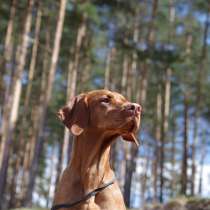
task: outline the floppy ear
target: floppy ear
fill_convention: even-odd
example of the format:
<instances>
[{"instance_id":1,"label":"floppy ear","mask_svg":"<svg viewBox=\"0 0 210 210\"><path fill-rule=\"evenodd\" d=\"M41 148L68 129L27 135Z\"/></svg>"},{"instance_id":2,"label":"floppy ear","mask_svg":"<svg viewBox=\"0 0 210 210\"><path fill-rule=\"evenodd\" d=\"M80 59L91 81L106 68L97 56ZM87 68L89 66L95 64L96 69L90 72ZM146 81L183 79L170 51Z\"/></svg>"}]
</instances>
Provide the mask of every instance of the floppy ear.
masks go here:
<instances>
[{"instance_id":1,"label":"floppy ear","mask_svg":"<svg viewBox=\"0 0 210 210\"><path fill-rule=\"evenodd\" d=\"M89 117L88 105L86 96L84 95L86 94L81 94L70 100L70 101L67 105L60 109L57 114L59 118L64 124L70 130L73 135L79 136L84 130L88 125Z\"/></svg>"},{"instance_id":2,"label":"floppy ear","mask_svg":"<svg viewBox=\"0 0 210 210\"><path fill-rule=\"evenodd\" d=\"M136 144L136 146L139 146L139 142L134 133L130 132L132 133L126 133L121 135L124 140L132 142Z\"/></svg>"}]
</instances>

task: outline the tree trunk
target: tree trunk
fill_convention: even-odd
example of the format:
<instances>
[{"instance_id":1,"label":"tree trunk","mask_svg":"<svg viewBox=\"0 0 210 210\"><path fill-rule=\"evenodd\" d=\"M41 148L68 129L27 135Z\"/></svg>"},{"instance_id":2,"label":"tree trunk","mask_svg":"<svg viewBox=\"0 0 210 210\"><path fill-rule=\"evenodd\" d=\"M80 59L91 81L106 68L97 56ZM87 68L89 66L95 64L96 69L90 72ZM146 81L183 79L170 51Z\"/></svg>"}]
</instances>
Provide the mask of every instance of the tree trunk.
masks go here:
<instances>
[{"instance_id":1,"label":"tree trunk","mask_svg":"<svg viewBox=\"0 0 210 210\"><path fill-rule=\"evenodd\" d=\"M181 194L186 195L187 189L187 184L188 178L187 174L188 164L188 119L189 121L188 116L189 104L188 100L189 97L187 93L184 93L184 131L183 148L182 163L181 180Z\"/></svg>"},{"instance_id":2,"label":"tree trunk","mask_svg":"<svg viewBox=\"0 0 210 210\"><path fill-rule=\"evenodd\" d=\"M67 0L60 0L60 6L56 29L54 42L52 55L51 64L49 69L49 73L47 78L47 82L45 88L45 90L43 94L41 94L40 100L40 104L38 112L38 116L39 120L38 123L37 136L34 150L33 154L34 154L30 168L29 175L29 180L27 189L26 196L23 203L27 206L31 206L32 198L32 193L34 189L35 184L35 180L38 168L38 164L39 156L41 153L43 144L42 139L43 141L44 127L46 118L46 114L47 108L51 98L52 93L52 89L54 81L58 57L60 49L60 45L62 34L64 20L65 16L66 4Z\"/></svg>"},{"instance_id":3,"label":"tree trunk","mask_svg":"<svg viewBox=\"0 0 210 210\"><path fill-rule=\"evenodd\" d=\"M163 118L161 129L161 138L160 157L160 190L159 201L162 202L163 202L164 198L163 192L164 188L164 172L165 152L165 141L168 130L168 126L170 103L170 99L171 83L170 78L172 73L170 67L167 67L165 77L166 77L165 80L164 91L165 91L163 103L163 112L162 120ZM174 29L175 13L175 9L174 0L170 0L169 3L169 19L170 27L168 33L168 44L170 44L172 37L173 39L174 32L173 27Z\"/></svg>"},{"instance_id":4,"label":"tree trunk","mask_svg":"<svg viewBox=\"0 0 210 210\"><path fill-rule=\"evenodd\" d=\"M121 90L122 94L126 96L126 90L127 82L129 63L129 59L127 54L125 53L124 52L123 63L123 67L122 67L123 69L121 83Z\"/></svg>"},{"instance_id":5,"label":"tree trunk","mask_svg":"<svg viewBox=\"0 0 210 210\"><path fill-rule=\"evenodd\" d=\"M33 157L35 141L36 141L38 129L37 127L39 123L38 121L37 110L37 103L31 113L31 118L30 116L33 125L29 130L28 141L27 139L26 144L24 148L24 153L22 170L21 179L18 183L20 184L16 187L19 187L21 190L21 195L18 196L18 202L19 200L17 207L23 206L22 205L22 203L25 197L28 182L29 178L29 171L31 163ZM45 82L47 77L47 73L49 68L49 57L50 41L50 30L49 26L47 26L45 36L45 50L43 54L43 59L41 81L41 86L40 93L42 93L45 89ZM40 101L38 101L39 105Z\"/></svg>"},{"instance_id":6,"label":"tree trunk","mask_svg":"<svg viewBox=\"0 0 210 210\"><path fill-rule=\"evenodd\" d=\"M138 149L134 148L131 144L131 148L130 152L127 153L125 171L126 171L125 176L124 189L124 193L125 203L127 207L130 207L131 205L131 188L133 175L136 167L136 159L134 158L137 158Z\"/></svg>"},{"instance_id":7,"label":"tree trunk","mask_svg":"<svg viewBox=\"0 0 210 210\"><path fill-rule=\"evenodd\" d=\"M13 43L12 36L14 28L14 21L16 12L17 0L11 0L10 14L5 37L4 48L4 53L3 58L1 64L1 68L0 87L0 116L3 110L3 106L4 100L6 100L8 96L8 93L10 85L8 85L4 84L4 75L5 73L10 75L12 71L11 67L8 66L11 66L12 53L13 49ZM0 137L1 139L1 135L0 133ZM2 130L1 133L3 132Z\"/></svg>"},{"instance_id":8,"label":"tree trunk","mask_svg":"<svg viewBox=\"0 0 210 210\"><path fill-rule=\"evenodd\" d=\"M198 71L197 91L196 96L196 103L194 117L193 139L192 148L192 157L191 176L191 196L194 196L195 194L195 185L196 165L196 146L198 142L198 136L199 124L200 112L202 104L201 102L202 100L202 96L201 98L202 92L203 92L202 87L204 76L204 63L206 59L207 55L207 37L209 29L209 24L210 20L209 19L210 15L210 11L208 11L207 17L205 23L203 41L203 43L201 51L201 57L199 66Z\"/></svg>"},{"instance_id":9,"label":"tree trunk","mask_svg":"<svg viewBox=\"0 0 210 210\"><path fill-rule=\"evenodd\" d=\"M148 71L149 71L148 66L145 61L142 66L143 66L141 77L140 82L141 82L140 85L140 90L138 102L141 104L145 104L147 92L148 78Z\"/></svg>"},{"instance_id":10,"label":"tree trunk","mask_svg":"<svg viewBox=\"0 0 210 210\"><path fill-rule=\"evenodd\" d=\"M127 100L132 100L132 73L131 68L131 64L129 61L128 65L127 80L126 93L126 97L129 99Z\"/></svg>"},{"instance_id":11,"label":"tree trunk","mask_svg":"<svg viewBox=\"0 0 210 210\"><path fill-rule=\"evenodd\" d=\"M171 196L172 198L175 194L176 190L176 178L175 180L176 175L176 171L175 167L176 161L176 136L177 128L176 121L176 117L174 114L173 118L172 127L172 139L171 156L171 178L172 176L170 191L171 189Z\"/></svg>"},{"instance_id":12,"label":"tree trunk","mask_svg":"<svg viewBox=\"0 0 210 210\"><path fill-rule=\"evenodd\" d=\"M55 160L57 159L55 155L56 151L56 147L54 145L51 151L50 158L51 161L50 166L49 186L49 188L46 204L46 208L50 209L52 205L52 201L54 196L54 193L55 183L56 185L54 177L56 176L56 162L59 163Z\"/></svg>"},{"instance_id":13,"label":"tree trunk","mask_svg":"<svg viewBox=\"0 0 210 210\"><path fill-rule=\"evenodd\" d=\"M43 112L42 107L43 104L45 99L45 93L47 85L46 80L47 82L47 74L48 68L43 68L43 70L41 80L41 91L38 104L34 107L34 110L31 115L32 120L33 124L33 128L31 129L29 138L27 142L25 152L23 164L23 171L21 183L21 192L20 201L20 205L23 206L27 204L26 202L29 185L31 176L31 171L33 166L33 163L35 156L39 156L41 152L43 144L43 139L41 139L38 143L38 135L40 131L40 124L43 123L41 117ZM38 167L36 164L35 166Z\"/></svg>"},{"instance_id":14,"label":"tree trunk","mask_svg":"<svg viewBox=\"0 0 210 210\"><path fill-rule=\"evenodd\" d=\"M145 163L144 170L142 174L141 185L141 204L144 208L145 204L145 194L147 190L147 186L148 174L150 163L150 158L149 154L151 154L150 150L149 152L148 150L148 153L145 158ZM149 151L150 149L148 148Z\"/></svg>"},{"instance_id":15,"label":"tree trunk","mask_svg":"<svg viewBox=\"0 0 210 210\"><path fill-rule=\"evenodd\" d=\"M134 98L134 95L136 87L136 83L137 83L136 77L138 70L138 58L136 50L134 49L132 52L131 62L130 75L131 73L130 81L131 79L130 91L130 95L132 99L135 98L136 100L136 94ZM135 12L136 12L134 19L133 37L133 41L136 46L139 40L140 24L139 25L140 12L138 7Z\"/></svg>"},{"instance_id":16,"label":"tree trunk","mask_svg":"<svg viewBox=\"0 0 210 210\"><path fill-rule=\"evenodd\" d=\"M25 59L27 52L28 36L29 30L30 32L31 20L31 11L33 3L33 0L30 0L29 3L27 10L27 17L25 21L24 26L23 33L21 38L21 42L17 49L16 56L16 65L17 65L15 73L12 81L10 82L13 84L10 90L9 91L8 96L6 96L6 102L4 105L4 112L2 125L1 129L2 135L1 143L2 142L0 150L0 164L2 164L2 161L4 153L4 149L7 139L8 132L9 130L13 130L14 124L16 123L18 111L17 112L19 105L19 95L21 91L21 79L25 63ZM5 60L9 59L8 62L11 58L12 54L12 50L11 41L12 37L13 21L15 20L10 20L8 26L7 36L5 42L5 47L8 49L5 49ZM15 9L16 1L14 1L13 4L11 11L11 15L10 18L14 18L16 7ZM4 64L6 65L9 63Z\"/></svg>"},{"instance_id":17,"label":"tree trunk","mask_svg":"<svg viewBox=\"0 0 210 210\"><path fill-rule=\"evenodd\" d=\"M104 88L107 89L113 89L114 91L115 87L114 86L116 85L113 78L114 78L113 71L111 73L111 65L113 60L116 53L116 49L114 48L110 48L112 49L109 49L106 60L105 73L105 77Z\"/></svg>"},{"instance_id":18,"label":"tree trunk","mask_svg":"<svg viewBox=\"0 0 210 210\"><path fill-rule=\"evenodd\" d=\"M68 104L68 101L76 95L77 76L78 72L80 56L80 52L81 50L82 44L86 35L87 25L86 20L87 18L84 14L83 19L78 29L77 38L75 47L74 52L74 57L73 62L71 58L70 59L70 60L68 68L68 77L67 86L66 101ZM62 154L62 161L61 159L62 171L65 168L70 158L71 144L69 140L70 136L69 130L66 127L64 131L64 136ZM65 156L66 158L67 161L65 161Z\"/></svg>"},{"instance_id":19,"label":"tree trunk","mask_svg":"<svg viewBox=\"0 0 210 210\"><path fill-rule=\"evenodd\" d=\"M146 37L146 41L150 50L153 49L155 40L155 29L154 25L157 14L158 8L158 0L154 0L152 6L151 20L149 24L148 32ZM139 89L140 89L138 98L137 99L139 100L137 100L140 104L144 104L146 99L147 92L148 78L149 67L145 60L142 66L142 72L140 80L140 85Z\"/></svg>"},{"instance_id":20,"label":"tree trunk","mask_svg":"<svg viewBox=\"0 0 210 210\"><path fill-rule=\"evenodd\" d=\"M206 133L203 132L201 148L201 153L200 166L199 181L198 188L198 192L201 197L202 195L202 194L203 188L202 190L203 182L203 173L204 163L207 152L207 144L206 146L207 141L207 137Z\"/></svg>"},{"instance_id":21,"label":"tree trunk","mask_svg":"<svg viewBox=\"0 0 210 210\"><path fill-rule=\"evenodd\" d=\"M62 156L63 144L60 142L58 142L58 155L56 169L56 173L55 184L54 193L55 193L57 189L56 188L57 184L58 185L60 178L62 170Z\"/></svg>"},{"instance_id":22,"label":"tree trunk","mask_svg":"<svg viewBox=\"0 0 210 210\"><path fill-rule=\"evenodd\" d=\"M155 141L156 139L155 146L155 150L154 154L156 158L154 158L153 163L153 185L154 197L154 201L157 202L158 198L158 168L160 156L160 150L161 132L161 116L162 98L160 91L160 87L157 89L159 89L157 94L156 111L155 131Z\"/></svg>"},{"instance_id":23,"label":"tree trunk","mask_svg":"<svg viewBox=\"0 0 210 210\"><path fill-rule=\"evenodd\" d=\"M122 143L117 141L116 143L115 150L120 149L117 151L124 151L124 157L122 158L118 168L119 172L119 184L122 190L124 187L124 194L125 198L128 198L129 194L128 190L130 186L126 186L126 182L128 178L129 177L125 177L126 175L126 167L128 167L126 164L126 162L128 154L128 145L126 144L122 144ZM127 98L127 88L126 90L127 84L127 80L129 68L129 58L128 54L124 53L123 58L123 64L122 68L123 70L121 78L121 88L120 88L122 95L126 96ZM115 153L115 155L115 161L117 158ZM116 165L116 160L115 163ZM125 201L128 202L130 201ZM127 176L129 176L128 174ZM118 154L119 156L119 153Z\"/></svg>"},{"instance_id":24,"label":"tree trunk","mask_svg":"<svg viewBox=\"0 0 210 210\"><path fill-rule=\"evenodd\" d=\"M126 160L126 175L125 180L124 193L125 201L127 206L130 207L131 202L130 204L131 189L128 188L131 188L133 173L135 172L136 166L136 161L138 154L138 149L133 147L131 147L131 151L132 157L131 159ZM147 82L148 69L146 65L146 63L144 63L144 69L141 76L140 92L139 97L137 100L143 107L144 105L146 100ZM131 72L128 73L128 84L127 95L130 100L132 97L132 87L133 89L132 80L132 73L133 69L137 67L136 54L135 56L135 52L132 56L132 61L130 69ZM137 42L139 38L139 28L138 30L139 25L137 24L138 25L134 25L134 34L133 38L134 42ZM157 5L158 1L157 0L152 4L153 10L151 16L154 17L150 20L154 22L156 14L157 10ZM153 29L149 29L150 33L147 33L149 37L151 32L153 32ZM136 17L140 17L138 13ZM151 27L153 27L153 24L151 24Z\"/></svg>"},{"instance_id":25,"label":"tree trunk","mask_svg":"<svg viewBox=\"0 0 210 210\"><path fill-rule=\"evenodd\" d=\"M154 47L155 35L155 29L154 25L157 14L158 8L158 0L154 0L153 3L152 7L151 22L150 20L147 36L147 42L149 46L150 47Z\"/></svg>"},{"instance_id":26,"label":"tree trunk","mask_svg":"<svg viewBox=\"0 0 210 210\"><path fill-rule=\"evenodd\" d=\"M1 154L3 154L1 159L2 159L1 169L0 174L0 192L1 196L3 194L6 182L7 171L8 167L9 155L9 150L12 143L14 132L15 127L18 115L18 111L21 93L21 86L22 88L21 81L23 72L25 64L27 52L28 38L28 34L30 30L31 26L32 13L32 9L34 1L33 0L29 0L28 4L27 13L25 21L21 44L17 50L16 59L17 66L13 83L12 82L13 85L11 89L10 98L13 101L8 101L8 103L5 108L10 115L4 123L3 123L6 128L2 134ZM1 200L0 203L2 203Z\"/></svg>"},{"instance_id":27,"label":"tree trunk","mask_svg":"<svg viewBox=\"0 0 210 210\"><path fill-rule=\"evenodd\" d=\"M26 128L27 130L28 123L27 121L29 102L31 95L32 83L34 76L36 60L38 47L39 39L39 35L41 23L41 19L42 13L39 5L37 9L37 14L35 28L34 42L33 45L31 59L29 70L28 78L28 82L26 90L26 94L24 102L24 106L23 108L24 112L22 117L22 121L19 140L19 150L17 150L19 154L17 155L14 173L13 172L13 177L10 189L11 189L10 203L9 207L13 209L15 202L15 191L17 179L17 175L18 171L20 168L21 163L23 159L25 149L25 142L24 133Z\"/></svg>"},{"instance_id":28,"label":"tree trunk","mask_svg":"<svg viewBox=\"0 0 210 210\"><path fill-rule=\"evenodd\" d=\"M170 68L167 68L166 70L165 77L164 92L162 108L162 119L161 132L161 136L160 155L160 190L159 201L162 202L163 202L164 197L163 193L164 185L164 171L165 153L165 141L168 129L168 122L170 106L170 102L171 86L171 75L172 73Z\"/></svg>"},{"instance_id":29,"label":"tree trunk","mask_svg":"<svg viewBox=\"0 0 210 210\"><path fill-rule=\"evenodd\" d=\"M111 49L109 49L106 60L105 73L105 78L104 87L105 89L109 89L110 87L110 72L111 68L112 54L113 48Z\"/></svg>"},{"instance_id":30,"label":"tree trunk","mask_svg":"<svg viewBox=\"0 0 210 210\"><path fill-rule=\"evenodd\" d=\"M131 61L131 65L127 67L128 63L127 56L125 55L124 59L122 80L121 85L122 83L122 88L124 86L126 81L125 80L126 72L127 74L127 94L126 94L129 100L132 100L134 92L135 83L136 79L135 74L137 74L137 55L136 51L133 51ZM126 206L130 207L131 205L131 191L132 177L135 170L136 166L135 160L127 155L125 165L125 170L126 168L125 174L124 193L125 200ZM135 12L133 31L133 43L137 43L139 39L139 11L138 8ZM137 158L138 149L131 147L131 153L135 155L134 158Z\"/></svg>"},{"instance_id":31,"label":"tree trunk","mask_svg":"<svg viewBox=\"0 0 210 210\"><path fill-rule=\"evenodd\" d=\"M85 92L89 90L90 84L92 78L91 77L91 66L92 68L91 58L87 52L89 52L89 50L91 47L91 40L92 36L91 38L88 34L88 32L83 42L84 51L85 51L83 56L85 56L80 60L83 60L84 69L85 70L81 71L81 83L79 87L78 88L79 91L77 92Z\"/></svg>"}]
</instances>

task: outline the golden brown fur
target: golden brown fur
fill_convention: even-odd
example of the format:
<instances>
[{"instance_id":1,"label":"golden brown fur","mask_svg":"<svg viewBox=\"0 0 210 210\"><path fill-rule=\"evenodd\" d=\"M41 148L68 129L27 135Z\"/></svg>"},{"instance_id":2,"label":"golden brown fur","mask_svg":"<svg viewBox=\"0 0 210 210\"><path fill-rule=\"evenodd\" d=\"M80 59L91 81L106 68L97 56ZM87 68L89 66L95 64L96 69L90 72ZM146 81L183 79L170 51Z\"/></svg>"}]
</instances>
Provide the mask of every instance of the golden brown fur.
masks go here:
<instances>
[{"instance_id":1,"label":"golden brown fur","mask_svg":"<svg viewBox=\"0 0 210 210\"><path fill-rule=\"evenodd\" d=\"M109 160L110 154L110 145L118 136L122 136L126 141L133 141L137 143L135 138L135 134L139 126L141 107L136 104L132 104L126 100L123 96L117 93L106 90L96 90L78 96L70 101L70 103L59 111L59 117L76 137L74 142L71 160L68 166L65 170L58 186L54 200L54 204L71 203L80 199L89 192L97 188L110 181L114 178L114 173L110 166ZM70 209L59 209L62 210L126 210L122 195L116 180L115 183L102 191L95 196Z\"/></svg>"}]
</instances>

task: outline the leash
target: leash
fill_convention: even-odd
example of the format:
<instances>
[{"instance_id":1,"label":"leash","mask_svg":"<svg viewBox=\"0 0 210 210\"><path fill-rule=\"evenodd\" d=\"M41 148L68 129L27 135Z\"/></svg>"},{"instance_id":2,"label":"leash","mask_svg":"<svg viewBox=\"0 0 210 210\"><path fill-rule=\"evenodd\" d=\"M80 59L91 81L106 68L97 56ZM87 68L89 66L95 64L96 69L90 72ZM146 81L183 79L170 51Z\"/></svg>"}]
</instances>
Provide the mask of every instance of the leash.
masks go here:
<instances>
[{"instance_id":1,"label":"leash","mask_svg":"<svg viewBox=\"0 0 210 210\"><path fill-rule=\"evenodd\" d=\"M51 209L52 210L57 210L61 208L71 208L81 203L82 202L83 202L96 195L103 190L114 183L115 179L111 181L98 188L97 188L94 190L85 195L84 197L76 201L71 203L67 203L54 205Z\"/></svg>"}]
</instances>

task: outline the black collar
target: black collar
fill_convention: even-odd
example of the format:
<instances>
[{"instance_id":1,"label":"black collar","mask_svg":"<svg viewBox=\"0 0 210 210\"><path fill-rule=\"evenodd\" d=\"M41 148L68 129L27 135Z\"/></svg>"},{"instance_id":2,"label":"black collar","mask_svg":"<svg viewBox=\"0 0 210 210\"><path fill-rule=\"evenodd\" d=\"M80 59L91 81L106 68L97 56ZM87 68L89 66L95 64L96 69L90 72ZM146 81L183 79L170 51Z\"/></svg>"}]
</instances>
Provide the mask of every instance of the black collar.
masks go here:
<instances>
[{"instance_id":1,"label":"black collar","mask_svg":"<svg viewBox=\"0 0 210 210\"><path fill-rule=\"evenodd\" d=\"M87 194L82 198L76 201L71 203L67 203L54 205L51 209L52 210L57 210L61 208L71 208L75 206L76 205L80 204L80 203L85 201L92 197L93 196L94 196L98 193L114 183L115 179L113 179L113 180L92 191Z\"/></svg>"}]
</instances>

